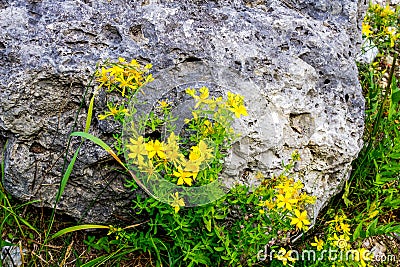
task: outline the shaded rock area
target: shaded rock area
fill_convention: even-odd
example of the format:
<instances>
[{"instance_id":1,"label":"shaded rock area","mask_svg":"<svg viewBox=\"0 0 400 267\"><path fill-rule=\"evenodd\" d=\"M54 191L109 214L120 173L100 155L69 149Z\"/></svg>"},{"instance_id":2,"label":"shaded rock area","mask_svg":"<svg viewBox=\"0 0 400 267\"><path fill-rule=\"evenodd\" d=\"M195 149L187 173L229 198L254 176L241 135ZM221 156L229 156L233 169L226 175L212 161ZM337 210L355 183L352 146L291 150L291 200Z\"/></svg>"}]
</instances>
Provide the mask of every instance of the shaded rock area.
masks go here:
<instances>
[{"instance_id":1,"label":"shaded rock area","mask_svg":"<svg viewBox=\"0 0 400 267\"><path fill-rule=\"evenodd\" d=\"M296 148L303 159L296 168L308 191L319 197L315 210L316 214L339 190L349 175L351 161L357 156L362 144L364 103L353 57L359 53L361 17L366 7L366 1L335 0L269 1L236 0L156 1L152 0L140 1L103 0L97 1L2 1L0 6L0 145L5 146L5 169L4 186L13 196L24 201L39 199L36 205L52 207L63 172L65 148L87 84L97 62L107 58L136 58L142 63L153 63L155 75L170 72L171 79L179 76L179 72L196 72L200 63L210 66L222 66L251 80L257 89L255 93L245 88L238 89L248 98L249 115L237 126L243 138L235 145L231 161L225 168L230 180L251 183L255 172L260 170L266 175L277 172ZM86 141L58 208L65 213L88 222L132 221L136 218L130 208L131 202L140 191L131 192L123 186L125 177L115 170L113 160L100 148ZM95 119L91 133L111 144L113 126ZM87 98L82 105L75 130L82 130L88 104ZM105 107L106 99L103 93L95 103L98 115ZM219 82L228 87L230 78L221 76ZM73 139L71 147L77 148L79 139Z\"/></svg>"}]
</instances>

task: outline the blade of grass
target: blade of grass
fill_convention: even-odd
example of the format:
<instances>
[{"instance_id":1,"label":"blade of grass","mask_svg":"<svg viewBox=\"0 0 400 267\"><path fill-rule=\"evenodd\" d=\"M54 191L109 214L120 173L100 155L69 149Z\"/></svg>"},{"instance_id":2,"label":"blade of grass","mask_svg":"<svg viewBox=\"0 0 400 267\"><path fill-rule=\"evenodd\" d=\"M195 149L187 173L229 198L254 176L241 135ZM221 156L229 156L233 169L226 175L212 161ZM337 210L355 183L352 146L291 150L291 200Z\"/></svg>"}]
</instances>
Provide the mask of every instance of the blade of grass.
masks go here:
<instances>
[{"instance_id":1,"label":"blade of grass","mask_svg":"<svg viewBox=\"0 0 400 267\"><path fill-rule=\"evenodd\" d=\"M119 158L113 150L105 142L98 138L88 133L82 132L74 132L70 135L73 136L79 136L87 139L93 142L101 147L107 152L127 171L128 171L131 176L135 181L138 185L140 185L143 190L148 194L153 197L157 199L143 184L136 176L133 172L129 170L126 166Z\"/></svg>"},{"instance_id":2,"label":"blade of grass","mask_svg":"<svg viewBox=\"0 0 400 267\"><path fill-rule=\"evenodd\" d=\"M20 221L30 229L38 234L39 234L39 231L34 228L31 224L21 217L15 213L13 209L10 207L6 207L2 205L0 205L1 208L9 212L14 218L16 220ZM20 231L22 231L21 233L23 232L21 227Z\"/></svg>"},{"instance_id":3,"label":"blade of grass","mask_svg":"<svg viewBox=\"0 0 400 267\"><path fill-rule=\"evenodd\" d=\"M90 78L89 82L85 87L85 88L81 102L75 115L74 122L71 131L74 131L77 126L78 118L80 112L84 106L86 98L86 94L87 95L95 76L95 73L93 73ZM39 255L45 247L47 241L52 228L54 222L56 209L57 201L55 201L55 203L51 213L49 225L46 232L44 241L41 246L39 250ZM64 160L62 169L61 173L64 173L64 171L67 165L67 158L68 154L71 144L72 137L70 136L67 143L65 151ZM60 195L58 191L57 196L59 196ZM96 65L96 70L98 66L99 65ZM59 190L61 188L61 184L60 186Z\"/></svg>"},{"instance_id":4,"label":"blade of grass","mask_svg":"<svg viewBox=\"0 0 400 267\"><path fill-rule=\"evenodd\" d=\"M71 174L76 161L78 155L80 151L80 147L82 146L79 146L77 150L75 152L64 174L60 184L60 187L57 194L56 199L56 204L58 203L64 191L69 178Z\"/></svg>"},{"instance_id":5,"label":"blade of grass","mask_svg":"<svg viewBox=\"0 0 400 267\"><path fill-rule=\"evenodd\" d=\"M128 254L137 250L137 248L131 248L125 251L121 252L122 250L126 248L126 245L124 245L116 251L108 255L101 256L86 263L80 266L83 267L102 266L105 262L113 258L113 257L115 258Z\"/></svg>"},{"instance_id":6,"label":"blade of grass","mask_svg":"<svg viewBox=\"0 0 400 267\"><path fill-rule=\"evenodd\" d=\"M109 226L101 225L76 225L78 226L74 226L66 228L65 228L59 231L52 236L51 239L54 239L63 235L69 233L82 230L95 229L107 229L111 228Z\"/></svg>"},{"instance_id":7,"label":"blade of grass","mask_svg":"<svg viewBox=\"0 0 400 267\"><path fill-rule=\"evenodd\" d=\"M116 154L111 148L110 146L109 146L103 141L101 139L94 136L86 132L74 132L70 135L73 136L79 136L89 140L98 145L101 147L112 156L113 156L114 159L126 169L125 165L123 163Z\"/></svg>"},{"instance_id":8,"label":"blade of grass","mask_svg":"<svg viewBox=\"0 0 400 267\"><path fill-rule=\"evenodd\" d=\"M90 101L87 117L86 119L85 130L84 132L88 133L90 128L92 118L94 103L96 93L95 95L94 93Z\"/></svg>"},{"instance_id":9,"label":"blade of grass","mask_svg":"<svg viewBox=\"0 0 400 267\"><path fill-rule=\"evenodd\" d=\"M360 171L364 169L364 164L366 161L372 148L374 141L374 137L376 136L382 117L384 106L390 94L391 96L391 89L394 73L394 71L396 67L396 62L398 54L396 53L395 53L390 71L389 77L384 96L381 103L380 104L378 113L373 124L373 129L370 134L368 138L367 145L363 153L365 153L364 154L361 160L356 169L352 174L349 179L349 183L357 176ZM375 86L375 83L372 76L370 78L370 82L371 86Z\"/></svg>"}]
</instances>

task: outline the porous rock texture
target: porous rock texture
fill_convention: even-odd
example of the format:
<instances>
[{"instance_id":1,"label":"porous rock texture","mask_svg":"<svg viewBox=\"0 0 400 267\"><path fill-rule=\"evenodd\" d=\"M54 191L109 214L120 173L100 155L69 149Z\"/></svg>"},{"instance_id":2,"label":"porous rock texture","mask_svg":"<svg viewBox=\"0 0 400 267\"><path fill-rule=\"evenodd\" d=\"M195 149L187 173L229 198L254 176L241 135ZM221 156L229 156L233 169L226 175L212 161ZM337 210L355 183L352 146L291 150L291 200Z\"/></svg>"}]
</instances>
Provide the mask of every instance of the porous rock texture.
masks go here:
<instances>
[{"instance_id":1,"label":"porous rock texture","mask_svg":"<svg viewBox=\"0 0 400 267\"><path fill-rule=\"evenodd\" d=\"M258 169L267 175L279 171L282 161L287 161L294 150L298 150L303 160L295 167L308 192L317 196L316 213L339 191L349 174L351 161L357 156L362 144L364 102L353 57L359 52L361 17L366 7L366 1L336 0L276 0L262 1L240 0L125 1L117 0L54 1L24 0L8 1L0 0L0 145L6 149L1 157L5 164L4 188L14 196L24 201L39 200L35 205L52 207L62 174L65 150L84 91L97 62L107 58L136 58L142 63L153 63L155 76L179 77L180 73L195 73L205 66L222 66L250 80L257 90L238 89L245 97L250 115L241 120L236 128L242 134L225 169L231 180L243 180L250 184ZM123 186L125 177L115 170L113 160L100 148L87 141L83 146L58 208L65 213L88 222L132 221L131 201L140 190L132 192ZM107 122L101 122L94 118L91 132L111 144L114 126ZM88 102L87 98L78 117L76 130L83 130ZM105 108L106 96L101 93L95 104L96 116ZM218 76L219 82L227 86L231 84L230 76ZM70 148L76 148L80 140L74 138ZM174 82L164 78L164 83Z\"/></svg>"}]
</instances>

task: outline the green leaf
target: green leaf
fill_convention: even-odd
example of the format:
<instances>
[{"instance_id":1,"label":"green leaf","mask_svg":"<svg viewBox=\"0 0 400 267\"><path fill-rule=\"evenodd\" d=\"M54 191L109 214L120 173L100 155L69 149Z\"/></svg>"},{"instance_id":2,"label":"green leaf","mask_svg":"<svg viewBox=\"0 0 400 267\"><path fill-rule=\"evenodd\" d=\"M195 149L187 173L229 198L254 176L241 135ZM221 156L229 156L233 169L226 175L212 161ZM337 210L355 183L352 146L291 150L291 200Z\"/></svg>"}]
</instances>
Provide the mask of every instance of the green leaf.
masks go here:
<instances>
[{"instance_id":1,"label":"green leaf","mask_svg":"<svg viewBox=\"0 0 400 267\"><path fill-rule=\"evenodd\" d=\"M78 136L82 137L86 139L88 139L101 147L108 152L108 151L112 151L111 147L109 146L103 141L99 138L92 135L86 132L74 132L70 134L72 135L70 136Z\"/></svg>"},{"instance_id":2,"label":"green leaf","mask_svg":"<svg viewBox=\"0 0 400 267\"><path fill-rule=\"evenodd\" d=\"M220 220L225 218L227 216L224 214L220 214L222 215L218 214L215 214L214 217L215 219Z\"/></svg>"},{"instance_id":3,"label":"green leaf","mask_svg":"<svg viewBox=\"0 0 400 267\"><path fill-rule=\"evenodd\" d=\"M98 266L100 266L96 264L100 263L99 264L103 263L108 259L107 256L108 255L103 255L105 256L101 256L90 261L80 266L83 267L91 267L96 265Z\"/></svg>"},{"instance_id":4,"label":"green leaf","mask_svg":"<svg viewBox=\"0 0 400 267\"><path fill-rule=\"evenodd\" d=\"M365 237L369 237L372 236L376 234L376 227L378 220L378 218L377 218L367 227L366 232L367 236Z\"/></svg>"},{"instance_id":5,"label":"green leaf","mask_svg":"<svg viewBox=\"0 0 400 267\"><path fill-rule=\"evenodd\" d=\"M78 226L74 226L66 228L63 229L54 234L51 238L53 239L61 236L65 234L70 233L75 231L91 229L109 229L109 226L101 225L76 225Z\"/></svg>"},{"instance_id":6,"label":"green leaf","mask_svg":"<svg viewBox=\"0 0 400 267\"><path fill-rule=\"evenodd\" d=\"M223 247L214 247L214 250L218 252L221 252L225 250L225 248Z\"/></svg>"},{"instance_id":7,"label":"green leaf","mask_svg":"<svg viewBox=\"0 0 400 267\"><path fill-rule=\"evenodd\" d=\"M95 95L94 93L90 101L87 117L86 120L85 131L87 134L90 128L92 118L93 110Z\"/></svg>"},{"instance_id":8,"label":"green leaf","mask_svg":"<svg viewBox=\"0 0 400 267\"><path fill-rule=\"evenodd\" d=\"M400 91L396 91L398 92L394 92L391 96L391 99L393 104L398 104L398 103L400 100Z\"/></svg>"},{"instance_id":9,"label":"green leaf","mask_svg":"<svg viewBox=\"0 0 400 267\"><path fill-rule=\"evenodd\" d=\"M76 150L72 159L67 168L61 181L59 190L58 191L56 199L56 203L58 203L65 189L65 187L71 174L75 163L80 150L80 145L77 150Z\"/></svg>"},{"instance_id":10,"label":"green leaf","mask_svg":"<svg viewBox=\"0 0 400 267\"><path fill-rule=\"evenodd\" d=\"M345 190L343 196L342 194L342 199L343 199L346 206L347 207L348 207L354 203L348 199L348 197L350 193L350 182L349 184L346 180Z\"/></svg>"},{"instance_id":11,"label":"green leaf","mask_svg":"<svg viewBox=\"0 0 400 267\"><path fill-rule=\"evenodd\" d=\"M362 228L363 226L363 221L361 221L356 228L353 234L353 241L360 237L364 237Z\"/></svg>"},{"instance_id":12,"label":"green leaf","mask_svg":"<svg viewBox=\"0 0 400 267\"><path fill-rule=\"evenodd\" d=\"M87 139L98 145L104 149L107 152L121 165L127 170L126 166L124 164L121 160L111 148L110 146L109 146L103 141L99 138L92 135L88 133L82 132L74 132L70 134L72 135L70 136L79 136ZM137 179L134 180L137 182Z\"/></svg>"},{"instance_id":13,"label":"green leaf","mask_svg":"<svg viewBox=\"0 0 400 267\"><path fill-rule=\"evenodd\" d=\"M0 240L0 248L2 248L6 246L18 246L15 244L13 244L7 241L5 241L1 239Z\"/></svg>"},{"instance_id":14,"label":"green leaf","mask_svg":"<svg viewBox=\"0 0 400 267\"><path fill-rule=\"evenodd\" d=\"M18 221L20 221L33 231L39 234L38 230L37 230L27 221L20 216L16 214L12 208L13 207L6 207L2 205L0 205L0 207L6 210L10 213L11 213L13 217L14 217L18 224L19 224Z\"/></svg>"},{"instance_id":15,"label":"green leaf","mask_svg":"<svg viewBox=\"0 0 400 267\"><path fill-rule=\"evenodd\" d=\"M203 217L203 220L205 224L206 228L210 233L211 231L211 219L207 219L206 217Z\"/></svg>"}]
</instances>

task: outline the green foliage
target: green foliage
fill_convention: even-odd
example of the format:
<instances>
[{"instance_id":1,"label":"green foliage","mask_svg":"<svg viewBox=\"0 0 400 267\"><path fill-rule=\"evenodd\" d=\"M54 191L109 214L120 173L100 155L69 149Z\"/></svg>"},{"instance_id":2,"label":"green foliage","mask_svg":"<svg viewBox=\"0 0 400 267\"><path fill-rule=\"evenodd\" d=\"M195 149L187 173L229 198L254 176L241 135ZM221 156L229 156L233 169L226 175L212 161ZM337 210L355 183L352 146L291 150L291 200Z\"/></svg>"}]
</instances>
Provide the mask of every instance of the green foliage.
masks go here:
<instances>
[{"instance_id":1,"label":"green foliage","mask_svg":"<svg viewBox=\"0 0 400 267\"><path fill-rule=\"evenodd\" d=\"M54 234L55 208L46 227L38 228L37 219L25 214L24 208L31 203L14 204L0 183L1 231L0 247L21 245L20 240L25 240L28 245L40 240L41 247L29 261L29 265L36 266L39 262L64 264L71 253L75 256L77 266L124 266L124 261L136 258L148 258L143 265L158 266L308 266L370 266L371 258L356 257L350 260L330 259L323 255L323 250L334 249L343 252L363 253L367 251L359 245L364 238L400 232L399 220L395 215L400 209L399 179L400 175L400 118L399 107L400 95L399 80L395 71L400 39L399 26L400 9L394 10L387 6L371 5L363 23L362 35L378 46L379 54L371 65L359 65L360 79L366 99L366 116L365 145L354 165L352 173L344 188L340 201L335 200L318 219L315 228L308 231L309 237L293 245L290 240L307 230L310 224L308 211L315 199L303 192L301 181L294 181L293 167L299 156L296 152L281 174L266 179L260 172L250 174L259 179L259 186L251 188L237 184L225 196L209 204L195 207L188 207L181 191L172 194L170 202L161 201L155 197L144 197L138 194L131 207L139 218L149 219L128 227L96 225L80 225L64 227ZM198 92L190 87L186 92L196 101L192 111L193 118L187 118L182 136L175 136L168 142L147 136L134 136L132 146L142 142L145 153L123 159L126 148L121 133L114 133L115 144L110 146L89 133L93 115L95 111L95 98L101 90L105 90L110 98L102 114L97 117L101 120L111 120L122 125L130 117L135 115L136 111L128 102L137 103L136 94L142 90L142 86L152 81L150 64L143 66L134 60L127 62L122 57L116 62L107 61L98 66L87 88L93 88L83 132L74 132L71 137L89 140L100 146L122 165L127 176L126 186L133 190L139 186L146 188L127 166L135 161L140 166L140 156L155 165L155 171L162 174L169 182L188 188L192 185L207 185L217 178L222 169L222 164L232 143L237 136L231 129L232 122L238 117L248 115L241 96L229 93L226 99L209 97L208 88L200 88ZM164 100L140 121L138 130L148 133L164 130L171 137L176 119L172 114L172 104ZM96 254L95 258L85 259L74 248L70 237L79 230L102 229L109 231L96 236L91 234L84 242L88 253ZM55 204L59 202L78 156L79 148L73 154L69 164L65 156L65 166ZM294 258L293 250L301 251L311 248L316 253L315 260L305 261ZM64 241L65 245L59 253L59 259L51 261L48 243ZM157 150L156 139L162 145L178 152L177 161L172 161L162 155L168 150ZM190 170L185 163L201 159L202 163ZM266 251L273 252L264 261L260 259ZM4 162L0 162L2 180L4 177ZM188 173L186 180L182 178L184 171ZM141 151L128 148L129 153ZM86 103L84 96L81 107ZM208 153L213 155L206 160Z\"/></svg>"},{"instance_id":2,"label":"green foliage","mask_svg":"<svg viewBox=\"0 0 400 267\"><path fill-rule=\"evenodd\" d=\"M170 205L158 201L153 198L144 198L138 195L133 207L137 214L149 218L149 222L139 229L114 231L114 235L116 239L131 247L157 256L159 264L170 266L196 266L200 265L215 266L252 266L261 260L257 258L260 250L264 251L266 245L271 241L275 244L283 244L289 235L297 228L298 230L307 229L308 222L305 218L300 226L295 219L294 211L301 210L306 213L303 208L316 200L302 192L302 184L290 178L293 161L286 166L284 173L272 179L260 178L261 185L251 191L249 187L242 185L236 185L226 196L214 203L208 205L181 209L178 214ZM97 241L90 238L91 247L97 246L101 239ZM280 201L284 195L292 201ZM288 207L287 203L292 203Z\"/></svg>"},{"instance_id":3,"label":"green foliage","mask_svg":"<svg viewBox=\"0 0 400 267\"><path fill-rule=\"evenodd\" d=\"M314 237L316 242L311 244L315 248L319 240L322 249L337 248L340 243L342 247L338 250L365 252L368 257L334 261L327 259L315 262L313 266L331 266L333 262L337 266L372 266L371 253L360 246L360 241L368 237L373 237L377 235L389 235L400 232L399 219L392 215L400 209L400 190L399 186L400 168L399 158L400 144L399 82L394 69L399 67L396 62L399 51L399 37L400 9L394 10L388 6L371 5L363 22L363 33L364 37L374 42L380 52L374 62L369 65L359 65L361 83L366 97L366 124L364 138L365 144L357 159L353 164L353 170L350 178L346 184L342 196L342 202L338 201L330 205L328 211L324 214L316 228L324 233ZM304 244L310 249L310 242ZM317 258L322 254L318 251Z\"/></svg>"}]
</instances>

